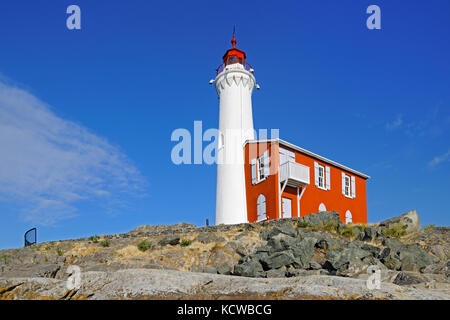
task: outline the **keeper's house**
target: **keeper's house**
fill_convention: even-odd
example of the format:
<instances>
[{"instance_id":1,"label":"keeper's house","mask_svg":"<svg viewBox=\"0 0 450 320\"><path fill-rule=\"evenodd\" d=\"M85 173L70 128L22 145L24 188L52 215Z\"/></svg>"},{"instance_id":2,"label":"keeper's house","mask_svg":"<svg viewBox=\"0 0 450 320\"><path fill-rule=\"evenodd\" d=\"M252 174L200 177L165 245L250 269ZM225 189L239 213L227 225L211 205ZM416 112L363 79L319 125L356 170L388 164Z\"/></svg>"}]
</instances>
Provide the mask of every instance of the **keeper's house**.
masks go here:
<instances>
[{"instance_id":1,"label":"keeper's house","mask_svg":"<svg viewBox=\"0 0 450 320\"><path fill-rule=\"evenodd\" d=\"M270 139L268 140L250 140L245 143L245 177L247 209L247 220L251 222L292 217L299 217L322 211L338 211L341 221L348 223L367 223L366 182L369 176L289 143L279 139Z\"/></svg>"}]
</instances>

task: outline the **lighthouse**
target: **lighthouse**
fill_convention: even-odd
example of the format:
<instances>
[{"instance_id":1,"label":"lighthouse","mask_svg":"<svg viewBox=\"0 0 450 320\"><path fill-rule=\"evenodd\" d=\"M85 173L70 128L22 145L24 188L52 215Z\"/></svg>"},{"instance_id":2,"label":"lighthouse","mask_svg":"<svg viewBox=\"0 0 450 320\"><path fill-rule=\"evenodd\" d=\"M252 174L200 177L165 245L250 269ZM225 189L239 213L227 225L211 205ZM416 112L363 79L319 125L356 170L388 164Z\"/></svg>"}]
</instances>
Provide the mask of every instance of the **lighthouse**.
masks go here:
<instances>
[{"instance_id":1,"label":"lighthouse","mask_svg":"<svg viewBox=\"0 0 450 320\"><path fill-rule=\"evenodd\" d=\"M245 52L236 48L236 39L233 31L232 48L226 51L223 57L223 62L217 70L217 75L214 81L216 90L220 101L219 106L219 125L217 159L216 213L215 224L235 224L248 222L246 197L244 163L244 145L246 141L254 139L254 135L252 108L252 94L256 83L252 68L246 61L246 56Z\"/></svg>"}]
</instances>

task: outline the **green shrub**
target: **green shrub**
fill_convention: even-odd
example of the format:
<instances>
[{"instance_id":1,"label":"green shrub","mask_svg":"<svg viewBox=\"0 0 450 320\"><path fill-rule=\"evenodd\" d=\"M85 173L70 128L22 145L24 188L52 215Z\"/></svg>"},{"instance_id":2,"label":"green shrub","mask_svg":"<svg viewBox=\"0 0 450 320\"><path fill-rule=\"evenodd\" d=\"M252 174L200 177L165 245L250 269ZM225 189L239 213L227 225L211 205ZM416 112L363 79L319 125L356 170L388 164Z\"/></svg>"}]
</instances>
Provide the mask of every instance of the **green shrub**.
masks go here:
<instances>
[{"instance_id":1,"label":"green shrub","mask_svg":"<svg viewBox=\"0 0 450 320\"><path fill-rule=\"evenodd\" d=\"M325 230L332 232L337 232L337 223L334 221L329 221L327 222L312 226L312 231L316 231Z\"/></svg>"},{"instance_id":2,"label":"green shrub","mask_svg":"<svg viewBox=\"0 0 450 320\"><path fill-rule=\"evenodd\" d=\"M104 240L99 244L103 247L109 247L110 245L110 241L108 239L106 239Z\"/></svg>"},{"instance_id":3,"label":"green shrub","mask_svg":"<svg viewBox=\"0 0 450 320\"><path fill-rule=\"evenodd\" d=\"M56 251L58 256L62 256L64 253L65 252L61 249L59 248L58 247Z\"/></svg>"},{"instance_id":4,"label":"green shrub","mask_svg":"<svg viewBox=\"0 0 450 320\"><path fill-rule=\"evenodd\" d=\"M342 236L349 238L355 237L356 236L355 233L356 233L354 228L347 228L343 229L340 233Z\"/></svg>"},{"instance_id":5,"label":"green shrub","mask_svg":"<svg viewBox=\"0 0 450 320\"><path fill-rule=\"evenodd\" d=\"M45 248L46 251L48 251L52 249L52 245L47 245Z\"/></svg>"},{"instance_id":6,"label":"green shrub","mask_svg":"<svg viewBox=\"0 0 450 320\"><path fill-rule=\"evenodd\" d=\"M151 248L152 247L152 243L150 242L148 242L144 240L145 241L140 242L137 246L140 251L144 252Z\"/></svg>"},{"instance_id":7,"label":"green shrub","mask_svg":"<svg viewBox=\"0 0 450 320\"><path fill-rule=\"evenodd\" d=\"M98 241L100 237L96 235L89 237L89 240L93 242L94 243L98 243Z\"/></svg>"},{"instance_id":8,"label":"green shrub","mask_svg":"<svg viewBox=\"0 0 450 320\"><path fill-rule=\"evenodd\" d=\"M180 244L180 246L185 247L191 245L192 241L192 240L187 239L183 239Z\"/></svg>"},{"instance_id":9,"label":"green shrub","mask_svg":"<svg viewBox=\"0 0 450 320\"><path fill-rule=\"evenodd\" d=\"M305 228L309 226L309 224L307 222L303 221L298 221L297 223L297 227L300 228Z\"/></svg>"},{"instance_id":10,"label":"green shrub","mask_svg":"<svg viewBox=\"0 0 450 320\"><path fill-rule=\"evenodd\" d=\"M391 225L393 226L385 230L383 234L386 238L390 237L395 238L399 238L405 235L406 233L406 229L405 231L404 226L402 223L398 223L393 225Z\"/></svg>"},{"instance_id":11,"label":"green shrub","mask_svg":"<svg viewBox=\"0 0 450 320\"><path fill-rule=\"evenodd\" d=\"M431 225L427 225L423 227L423 229L424 231L429 230L431 230L435 228L437 226L434 224L429 224Z\"/></svg>"},{"instance_id":12,"label":"green shrub","mask_svg":"<svg viewBox=\"0 0 450 320\"><path fill-rule=\"evenodd\" d=\"M8 256L9 255L3 254L0 256L0 258L4 260L5 265L6 264Z\"/></svg>"},{"instance_id":13,"label":"green shrub","mask_svg":"<svg viewBox=\"0 0 450 320\"><path fill-rule=\"evenodd\" d=\"M355 224L356 228L357 226L361 232L364 232L366 228L366 225L362 223L358 223L360 224Z\"/></svg>"}]
</instances>

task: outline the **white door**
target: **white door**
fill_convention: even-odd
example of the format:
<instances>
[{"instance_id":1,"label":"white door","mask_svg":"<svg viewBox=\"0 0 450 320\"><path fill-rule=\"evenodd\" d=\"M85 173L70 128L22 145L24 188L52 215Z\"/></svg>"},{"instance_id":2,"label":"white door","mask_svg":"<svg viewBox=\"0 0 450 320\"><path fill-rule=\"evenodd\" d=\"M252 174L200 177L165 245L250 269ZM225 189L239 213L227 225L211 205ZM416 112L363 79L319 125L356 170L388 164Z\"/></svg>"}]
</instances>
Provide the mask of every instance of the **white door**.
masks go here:
<instances>
[{"instance_id":1,"label":"white door","mask_svg":"<svg viewBox=\"0 0 450 320\"><path fill-rule=\"evenodd\" d=\"M292 217L291 200L291 199L282 197L282 204L283 218L288 218Z\"/></svg>"}]
</instances>

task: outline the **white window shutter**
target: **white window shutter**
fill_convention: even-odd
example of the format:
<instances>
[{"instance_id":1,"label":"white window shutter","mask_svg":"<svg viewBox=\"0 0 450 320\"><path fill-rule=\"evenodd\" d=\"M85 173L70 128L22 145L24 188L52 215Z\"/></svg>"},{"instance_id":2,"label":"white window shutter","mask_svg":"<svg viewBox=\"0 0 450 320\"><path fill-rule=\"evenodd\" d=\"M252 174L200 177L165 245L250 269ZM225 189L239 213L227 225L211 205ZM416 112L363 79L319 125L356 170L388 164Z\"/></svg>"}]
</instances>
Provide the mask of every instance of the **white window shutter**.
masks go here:
<instances>
[{"instance_id":1,"label":"white window shutter","mask_svg":"<svg viewBox=\"0 0 450 320\"><path fill-rule=\"evenodd\" d=\"M270 164L269 150L266 150L264 154L264 177L268 177L270 174L270 168L269 164Z\"/></svg>"},{"instance_id":2,"label":"white window shutter","mask_svg":"<svg viewBox=\"0 0 450 320\"><path fill-rule=\"evenodd\" d=\"M342 179L341 177L342 189L342 194L345 195L345 175L342 171L341 175Z\"/></svg>"},{"instance_id":3,"label":"white window shutter","mask_svg":"<svg viewBox=\"0 0 450 320\"><path fill-rule=\"evenodd\" d=\"M351 192L352 198L355 198L356 197L355 182L355 178L353 175L351 178Z\"/></svg>"},{"instance_id":4,"label":"white window shutter","mask_svg":"<svg viewBox=\"0 0 450 320\"><path fill-rule=\"evenodd\" d=\"M251 170L252 180L252 184L256 184L257 182L257 174L256 169L257 171L256 164L256 159L252 159L251 162Z\"/></svg>"},{"instance_id":5,"label":"white window shutter","mask_svg":"<svg viewBox=\"0 0 450 320\"><path fill-rule=\"evenodd\" d=\"M317 162L314 162L314 173L315 185L318 186L319 184L319 166Z\"/></svg>"},{"instance_id":6,"label":"white window shutter","mask_svg":"<svg viewBox=\"0 0 450 320\"><path fill-rule=\"evenodd\" d=\"M330 190L330 178L331 180L330 175L330 167L327 166L326 169L326 189L329 190Z\"/></svg>"}]
</instances>

